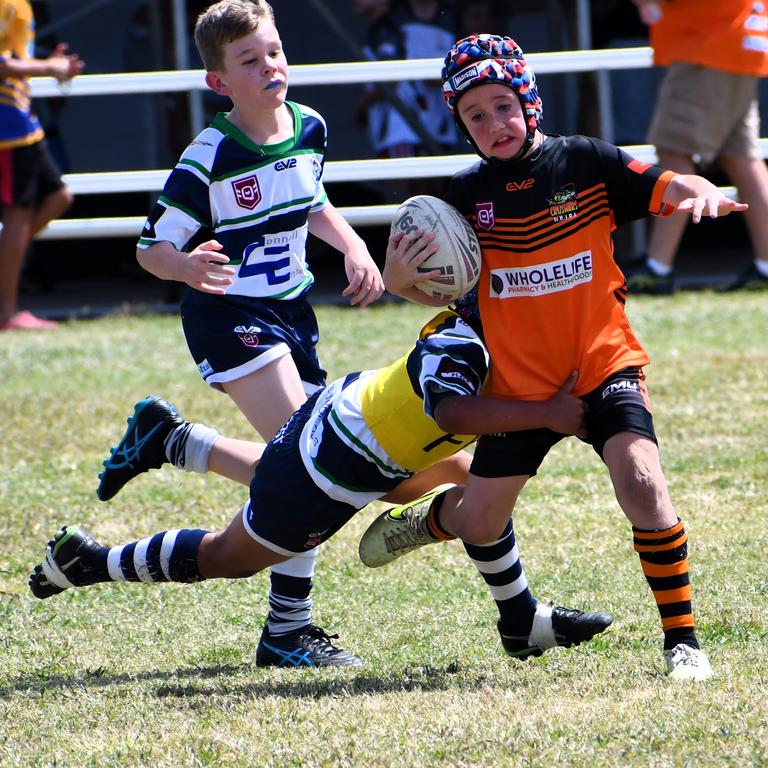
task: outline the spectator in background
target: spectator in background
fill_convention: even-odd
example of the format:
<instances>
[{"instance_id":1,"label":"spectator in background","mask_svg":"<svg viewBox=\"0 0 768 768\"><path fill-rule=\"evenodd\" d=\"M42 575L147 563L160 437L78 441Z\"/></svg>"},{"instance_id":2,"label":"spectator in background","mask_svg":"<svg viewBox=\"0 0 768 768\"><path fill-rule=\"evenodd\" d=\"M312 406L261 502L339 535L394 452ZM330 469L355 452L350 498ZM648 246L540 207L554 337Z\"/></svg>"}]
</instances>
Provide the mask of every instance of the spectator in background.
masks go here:
<instances>
[{"instance_id":1,"label":"spectator in background","mask_svg":"<svg viewBox=\"0 0 768 768\"><path fill-rule=\"evenodd\" d=\"M464 0L458 4L458 36L485 33L490 29L497 28L499 24L495 7L495 3L491 0Z\"/></svg>"},{"instance_id":2,"label":"spectator in background","mask_svg":"<svg viewBox=\"0 0 768 768\"><path fill-rule=\"evenodd\" d=\"M696 163L705 168L716 162L736 186L741 201L750 204L745 214L754 252L754 260L750 267L722 290L768 289L768 173L758 145L760 122L757 97L759 78L768 74L768 12L764 3L751 0L733 0L727 3L707 3L703 14L699 0L662 1L633 0L643 21L650 26L650 41L654 51L654 63L667 69L659 91L647 141L656 146L659 165L682 174L694 174ZM647 256L642 256L624 270L630 290L635 293L670 294L674 291L674 260L688 220L683 214L653 221Z\"/></svg>"},{"instance_id":3,"label":"spectator in background","mask_svg":"<svg viewBox=\"0 0 768 768\"><path fill-rule=\"evenodd\" d=\"M47 59L33 58L34 22L29 0L0 0L0 200L3 208L0 238L0 330L45 329L54 327L55 323L37 317L28 311L18 311L19 280L25 256L31 239L53 219L59 216L71 205L72 195L62 180L45 142L43 129L31 110L28 79L32 76L53 76L63 83L83 71L84 64L76 54L67 53L67 43L59 43Z\"/></svg>"},{"instance_id":4,"label":"spectator in background","mask_svg":"<svg viewBox=\"0 0 768 768\"><path fill-rule=\"evenodd\" d=\"M415 157L456 152L458 134L452 121L445 116L437 76L440 70L437 65L435 81L401 81L391 88L394 98L388 95L386 89L374 84L367 86L355 109L357 123L361 127L367 127L372 148L378 158ZM441 57L457 36L457 16L453 5L445 0L352 0L353 12L367 19L370 25L364 50L370 60L405 59ZM444 180L416 179L408 183L408 194L427 193L438 194L444 185Z\"/></svg>"}]
</instances>

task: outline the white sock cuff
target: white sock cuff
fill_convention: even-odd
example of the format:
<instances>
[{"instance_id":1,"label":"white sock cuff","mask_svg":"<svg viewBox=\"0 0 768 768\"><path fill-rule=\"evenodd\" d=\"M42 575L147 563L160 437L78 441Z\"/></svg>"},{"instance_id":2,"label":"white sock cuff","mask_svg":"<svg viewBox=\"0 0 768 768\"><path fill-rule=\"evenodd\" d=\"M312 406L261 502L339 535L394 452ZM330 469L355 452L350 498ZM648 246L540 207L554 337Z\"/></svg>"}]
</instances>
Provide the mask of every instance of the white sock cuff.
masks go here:
<instances>
[{"instance_id":1,"label":"white sock cuff","mask_svg":"<svg viewBox=\"0 0 768 768\"><path fill-rule=\"evenodd\" d=\"M543 650L554 648L557 644L555 635L552 624L552 607L543 604L539 602L536 607L530 636L528 641L529 645L536 646Z\"/></svg>"},{"instance_id":2,"label":"white sock cuff","mask_svg":"<svg viewBox=\"0 0 768 768\"><path fill-rule=\"evenodd\" d=\"M185 459L183 469L188 472L196 472L204 474L208 471L208 459L214 443L219 435L218 431L203 424L193 423L188 435L184 451Z\"/></svg>"},{"instance_id":3,"label":"white sock cuff","mask_svg":"<svg viewBox=\"0 0 768 768\"><path fill-rule=\"evenodd\" d=\"M311 578L314 573L315 563L319 548L315 548L294 556L289 559L271 566L271 571L286 576L290 576L300 578Z\"/></svg>"},{"instance_id":4,"label":"white sock cuff","mask_svg":"<svg viewBox=\"0 0 768 768\"><path fill-rule=\"evenodd\" d=\"M666 276L672 273L673 267L660 262L652 257L648 257L646 263L651 270L658 275L662 276Z\"/></svg>"}]
</instances>

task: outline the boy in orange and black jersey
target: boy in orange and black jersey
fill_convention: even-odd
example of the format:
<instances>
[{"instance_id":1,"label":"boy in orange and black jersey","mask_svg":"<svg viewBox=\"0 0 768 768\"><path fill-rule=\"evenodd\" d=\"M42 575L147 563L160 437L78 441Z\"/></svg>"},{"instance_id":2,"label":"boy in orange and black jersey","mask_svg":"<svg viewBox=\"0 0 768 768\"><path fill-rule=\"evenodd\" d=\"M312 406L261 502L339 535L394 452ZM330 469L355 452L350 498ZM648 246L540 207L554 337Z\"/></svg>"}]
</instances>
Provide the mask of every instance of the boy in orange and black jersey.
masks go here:
<instances>
[{"instance_id":1,"label":"boy in orange and black jersey","mask_svg":"<svg viewBox=\"0 0 768 768\"><path fill-rule=\"evenodd\" d=\"M650 215L664 215L674 210L690 212L693 220L746 210L701 176L675 174L633 159L615 146L589 137L546 135L539 130L542 109L533 74L512 38L478 34L458 41L447 55L443 72L443 95L457 123L482 160L453 178L446 197L472 223L481 244L483 264L477 290L479 314L493 365L486 393L496 398L546 400L573 369L580 373L573 392L588 403L587 440L607 465L619 505L633 525L634 546L662 617L666 670L673 679L704 680L714 673L695 636L688 569L686 532L672 505L661 466L643 368L650 359L633 333L625 313L626 282L613 257L612 233L618 225ZM529 478L534 475L551 447L565 437L545 428L481 436L463 497L450 490L422 510L433 529L422 545L450 534L460 537L476 564L507 528L515 500ZM391 238L383 277L389 290L414 301L438 305L412 286L435 273L417 273L418 266L437 249L432 235L418 232ZM499 631L519 634L527 630L513 611L503 612ZM387 534L390 525L382 515L360 542ZM468 426L458 419L446 427L460 434ZM478 566L493 592L493 574Z\"/></svg>"}]
</instances>

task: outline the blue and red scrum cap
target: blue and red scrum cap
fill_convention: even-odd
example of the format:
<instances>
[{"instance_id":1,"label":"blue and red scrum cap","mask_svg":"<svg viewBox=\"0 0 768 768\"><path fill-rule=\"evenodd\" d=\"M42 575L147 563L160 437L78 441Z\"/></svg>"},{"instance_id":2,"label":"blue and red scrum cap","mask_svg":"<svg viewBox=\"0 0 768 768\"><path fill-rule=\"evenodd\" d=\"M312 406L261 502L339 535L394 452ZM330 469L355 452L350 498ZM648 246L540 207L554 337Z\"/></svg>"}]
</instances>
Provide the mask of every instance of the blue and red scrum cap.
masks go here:
<instances>
[{"instance_id":1,"label":"blue and red scrum cap","mask_svg":"<svg viewBox=\"0 0 768 768\"><path fill-rule=\"evenodd\" d=\"M514 90L520 101L527 118L528 129L531 134L538 128L543 112L534 74L524 57L523 51L511 37L486 34L468 36L456 42L446 56L441 74L443 96L452 115L456 118L456 102L462 94L476 86L493 83L506 85Z\"/></svg>"}]
</instances>

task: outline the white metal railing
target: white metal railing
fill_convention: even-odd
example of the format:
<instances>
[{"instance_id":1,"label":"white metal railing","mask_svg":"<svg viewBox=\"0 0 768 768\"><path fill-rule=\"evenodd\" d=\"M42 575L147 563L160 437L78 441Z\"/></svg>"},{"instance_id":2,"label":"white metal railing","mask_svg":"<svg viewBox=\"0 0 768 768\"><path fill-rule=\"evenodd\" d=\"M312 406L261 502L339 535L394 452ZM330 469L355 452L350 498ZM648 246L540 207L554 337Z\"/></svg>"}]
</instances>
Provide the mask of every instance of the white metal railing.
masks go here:
<instances>
[{"instance_id":1,"label":"white metal railing","mask_svg":"<svg viewBox=\"0 0 768 768\"><path fill-rule=\"evenodd\" d=\"M61 84L53 77L31 78L31 97L112 95L119 94L206 90L203 70L185 70L91 75L81 75L67 83ZM438 58L351 62L290 66L290 86L349 84L409 80L438 80L443 62ZM537 74L565 73L642 68L652 66L652 49L648 47L636 48L575 51L527 54L526 59Z\"/></svg>"},{"instance_id":2,"label":"white metal railing","mask_svg":"<svg viewBox=\"0 0 768 768\"><path fill-rule=\"evenodd\" d=\"M69 83L61 84L54 78L31 78L32 97L59 96L85 96L200 90L206 89L203 70L80 75ZM353 62L291 66L290 71L291 86L346 84L421 79L432 80L438 77L443 62L440 58L377 62ZM338 182L387 180L417 177L448 177L478 160L476 154L459 154L449 156L370 160L330 161L325 164L324 182ZM591 50L528 54L527 58L538 75L542 74L646 68L652 65L652 49L647 47ZM75 194L92 194L138 192L156 192L161 190L170 170L160 170L65 174L64 180ZM144 216L83 219L67 219L54 221L38 235L38 240L137 236L144 222ZM341 207L339 212L354 226L385 224L390 223L396 205ZM657 159L654 147L648 144L623 147L631 155L645 162L655 163ZM768 157L768 139L760 139L763 157ZM735 196L735 188L725 188L729 196Z\"/></svg>"}]
</instances>

